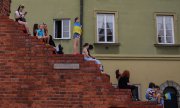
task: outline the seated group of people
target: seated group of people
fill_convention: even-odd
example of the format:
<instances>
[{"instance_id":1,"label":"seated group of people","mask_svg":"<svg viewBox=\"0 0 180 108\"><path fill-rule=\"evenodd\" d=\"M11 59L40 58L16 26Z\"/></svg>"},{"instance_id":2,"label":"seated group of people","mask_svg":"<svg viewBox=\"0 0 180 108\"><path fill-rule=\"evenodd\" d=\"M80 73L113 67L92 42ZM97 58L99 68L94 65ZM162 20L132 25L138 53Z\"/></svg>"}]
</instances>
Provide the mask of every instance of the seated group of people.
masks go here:
<instances>
[{"instance_id":1,"label":"seated group of people","mask_svg":"<svg viewBox=\"0 0 180 108\"><path fill-rule=\"evenodd\" d=\"M138 98L138 94L136 92L138 89L139 88L129 83L130 74L128 70L125 70L122 74L118 71L120 70L116 70L115 75L116 73L116 77L118 81L118 88L121 89L130 89L132 93L133 100L139 100ZM145 96L148 101L153 101L163 105L164 104L164 100L162 94L162 93L159 86L154 84L155 83L150 82L149 84L149 88L147 89L146 94Z\"/></svg>"},{"instance_id":2,"label":"seated group of people","mask_svg":"<svg viewBox=\"0 0 180 108\"><path fill-rule=\"evenodd\" d=\"M164 100L162 94L162 93L159 86L157 85L154 84L156 83L150 82L149 85L149 87L146 91L146 92L145 96L148 101L154 101L158 103L159 104L164 104Z\"/></svg>"},{"instance_id":3,"label":"seated group of people","mask_svg":"<svg viewBox=\"0 0 180 108\"><path fill-rule=\"evenodd\" d=\"M55 49L56 50L52 53L57 54L64 54L63 49L63 48L60 43L58 46L56 46L54 40L53 42L53 38L52 35L48 35L48 29L47 25L43 23L44 24L37 25L39 24L34 24L33 31L33 35L44 42L47 44L48 44L54 47Z\"/></svg>"},{"instance_id":4,"label":"seated group of people","mask_svg":"<svg viewBox=\"0 0 180 108\"><path fill-rule=\"evenodd\" d=\"M56 48L56 46L51 35L48 35L48 29L47 25L43 23L44 24L37 25L39 24L34 24L33 31L33 36L35 36L39 39L46 43L47 44L51 45L52 46L56 49L54 52L56 54L64 54L63 52L63 48L60 43ZM19 5L18 9L15 12L15 21L19 23L20 24L25 26L26 30L25 32L26 32L30 35L31 35L27 22L25 17L27 14L27 12L24 12L24 10L25 6L23 5Z\"/></svg>"},{"instance_id":5,"label":"seated group of people","mask_svg":"<svg viewBox=\"0 0 180 108\"><path fill-rule=\"evenodd\" d=\"M38 39L42 39L44 42L48 44L49 43L48 40L49 42L48 30L47 25L43 23L44 24L37 25L39 24L34 24L33 33L34 36L37 36ZM15 11L15 21L22 25L24 25L26 29L26 32L30 35L31 35L28 25L28 24L25 17L27 14L28 13L24 11L25 6L23 5L19 5L18 9Z\"/></svg>"}]
</instances>

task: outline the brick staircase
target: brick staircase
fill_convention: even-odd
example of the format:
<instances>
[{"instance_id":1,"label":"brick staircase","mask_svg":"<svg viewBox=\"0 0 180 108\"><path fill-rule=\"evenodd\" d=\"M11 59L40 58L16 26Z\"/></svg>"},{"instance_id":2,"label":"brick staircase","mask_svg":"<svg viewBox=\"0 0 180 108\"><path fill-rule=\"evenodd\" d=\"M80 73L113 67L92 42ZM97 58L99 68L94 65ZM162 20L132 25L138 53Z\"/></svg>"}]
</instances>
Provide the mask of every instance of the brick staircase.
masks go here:
<instances>
[{"instance_id":1,"label":"brick staircase","mask_svg":"<svg viewBox=\"0 0 180 108\"><path fill-rule=\"evenodd\" d=\"M0 0L0 15L9 16L10 12L10 8L11 0Z\"/></svg>"},{"instance_id":2,"label":"brick staircase","mask_svg":"<svg viewBox=\"0 0 180 108\"><path fill-rule=\"evenodd\" d=\"M54 49L50 46L46 45L35 38L29 36L24 32L25 28L7 17L8 16L0 16L0 77L0 108L162 108L162 106L159 106L154 103L150 102L133 102L131 99L131 94L130 90L121 90L113 88L111 84L108 76L100 73L98 66L93 62L85 62L82 55L56 55L52 53ZM54 69L53 66L57 63L64 63L62 64L74 63L79 64L80 68L75 70L71 69Z\"/></svg>"}]
</instances>

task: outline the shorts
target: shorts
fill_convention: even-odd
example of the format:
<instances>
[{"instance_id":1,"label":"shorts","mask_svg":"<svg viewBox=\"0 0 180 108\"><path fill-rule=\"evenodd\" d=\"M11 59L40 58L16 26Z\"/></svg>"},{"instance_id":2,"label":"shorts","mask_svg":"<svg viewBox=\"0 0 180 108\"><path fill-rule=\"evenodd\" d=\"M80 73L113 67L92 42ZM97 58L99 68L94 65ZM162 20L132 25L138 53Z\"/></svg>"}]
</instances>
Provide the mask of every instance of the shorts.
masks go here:
<instances>
[{"instance_id":1,"label":"shorts","mask_svg":"<svg viewBox=\"0 0 180 108\"><path fill-rule=\"evenodd\" d=\"M80 38L80 34L76 33L74 33L73 38L75 39L76 38Z\"/></svg>"}]
</instances>

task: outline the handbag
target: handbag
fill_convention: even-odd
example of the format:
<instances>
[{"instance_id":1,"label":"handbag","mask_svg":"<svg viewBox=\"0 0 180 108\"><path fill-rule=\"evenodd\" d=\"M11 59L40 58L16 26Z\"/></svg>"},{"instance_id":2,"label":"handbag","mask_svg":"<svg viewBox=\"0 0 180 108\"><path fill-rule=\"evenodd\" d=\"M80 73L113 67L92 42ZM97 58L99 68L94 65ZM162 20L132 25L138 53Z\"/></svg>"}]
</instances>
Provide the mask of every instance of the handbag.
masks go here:
<instances>
[{"instance_id":1,"label":"handbag","mask_svg":"<svg viewBox=\"0 0 180 108\"><path fill-rule=\"evenodd\" d=\"M20 17L19 20L23 22L26 22L26 19L24 17Z\"/></svg>"},{"instance_id":2,"label":"handbag","mask_svg":"<svg viewBox=\"0 0 180 108\"><path fill-rule=\"evenodd\" d=\"M19 11L20 18L18 19L23 22L26 22L26 20L23 16L22 18L22 13L21 15Z\"/></svg>"}]
</instances>

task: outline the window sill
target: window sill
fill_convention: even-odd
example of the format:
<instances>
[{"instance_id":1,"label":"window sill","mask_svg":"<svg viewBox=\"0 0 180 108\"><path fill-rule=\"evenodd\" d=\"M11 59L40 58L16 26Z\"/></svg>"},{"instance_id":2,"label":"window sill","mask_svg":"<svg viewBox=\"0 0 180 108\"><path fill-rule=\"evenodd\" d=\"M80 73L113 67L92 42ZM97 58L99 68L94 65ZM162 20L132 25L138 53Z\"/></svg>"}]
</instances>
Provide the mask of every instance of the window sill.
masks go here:
<instances>
[{"instance_id":1,"label":"window sill","mask_svg":"<svg viewBox=\"0 0 180 108\"><path fill-rule=\"evenodd\" d=\"M120 46L120 43L94 43L95 47L96 45L99 46Z\"/></svg>"},{"instance_id":2,"label":"window sill","mask_svg":"<svg viewBox=\"0 0 180 108\"><path fill-rule=\"evenodd\" d=\"M155 47L180 47L180 44L154 44Z\"/></svg>"}]
</instances>

